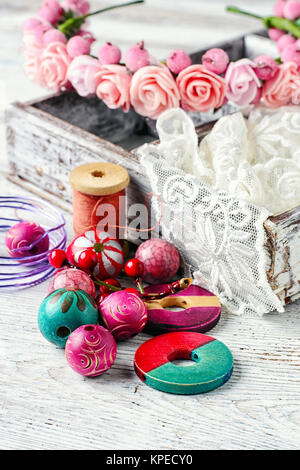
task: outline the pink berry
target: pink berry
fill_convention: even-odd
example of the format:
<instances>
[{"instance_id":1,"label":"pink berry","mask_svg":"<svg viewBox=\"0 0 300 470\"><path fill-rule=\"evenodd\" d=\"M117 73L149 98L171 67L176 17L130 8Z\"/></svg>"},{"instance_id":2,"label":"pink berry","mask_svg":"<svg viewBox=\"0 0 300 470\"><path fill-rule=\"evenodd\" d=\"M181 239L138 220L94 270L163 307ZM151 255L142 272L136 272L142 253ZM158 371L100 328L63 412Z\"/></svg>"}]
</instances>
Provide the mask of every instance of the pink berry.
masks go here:
<instances>
[{"instance_id":1,"label":"pink berry","mask_svg":"<svg viewBox=\"0 0 300 470\"><path fill-rule=\"evenodd\" d=\"M108 42L100 48L98 55L99 60L101 64L101 65L112 64L119 64L119 63L121 59L121 50L116 46L109 42Z\"/></svg>"},{"instance_id":2,"label":"pink berry","mask_svg":"<svg viewBox=\"0 0 300 470\"><path fill-rule=\"evenodd\" d=\"M68 43L67 42L66 36L60 31L56 29L51 29L46 32L45 33L43 37L43 42L44 46L48 46L51 43L56 42L60 42L64 44Z\"/></svg>"},{"instance_id":3,"label":"pink berry","mask_svg":"<svg viewBox=\"0 0 300 470\"><path fill-rule=\"evenodd\" d=\"M127 50L124 59L126 67L133 72L135 72L141 68L150 64L150 57L149 52L144 48L144 44L143 42L141 43L136 45Z\"/></svg>"},{"instance_id":4,"label":"pink berry","mask_svg":"<svg viewBox=\"0 0 300 470\"><path fill-rule=\"evenodd\" d=\"M82 30L78 32L78 36L80 36L90 43L91 46L95 41L96 40L95 37L88 31Z\"/></svg>"},{"instance_id":5,"label":"pink berry","mask_svg":"<svg viewBox=\"0 0 300 470\"><path fill-rule=\"evenodd\" d=\"M257 76L262 80L268 80L274 77L277 72L279 69L278 65L274 59L272 57L264 55L262 55L255 58L254 61L256 65L254 69Z\"/></svg>"},{"instance_id":6,"label":"pink berry","mask_svg":"<svg viewBox=\"0 0 300 470\"><path fill-rule=\"evenodd\" d=\"M208 50L202 57L202 63L204 67L208 70L217 74L221 74L225 72L229 63L229 57L227 53L222 49L216 48L215 48Z\"/></svg>"},{"instance_id":7,"label":"pink berry","mask_svg":"<svg viewBox=\"0 0 300 470\"><path fill-rule=\"evenodd\" d=\"M300 66L300 48L296 43L288 45L286 48L285 47L281 54L281 58L282 62L293 62Z\"/></svg>"},{"instance_id":8,"label":"pink berry","mask_svg":"<svg viewBox=\"0 0 300 470\"><path fill-rule=\"evenodd\" d=\"M67 46L67 51L70 56L70 57L74 58L80 56L80 55L89 54L90 52L91 45L89 41L78 35L76 35L69 40Z\"/></svg>"},{"instance_id":9,"label":"pink berry","mask_svg":"<svg viewBox=\"0 0 300 470\"><path fill-rule=\"evenodd\" d=\"M288 34L285 34L279 38L277 42L277 47L280 53L282 52L285 47L296 42L296 39L292 36Z\"/></svg>"},{"instance_id":10,"label":"pink berry","mask_svg":"<svg viewBox=\"0 0 300 470\"><path fill-rule=\"evenodd\" d=\"M284 17L284 9L286 2L285 0L278 0L275 4L273 8L273 9L275 16L282 17Z\"/></svg>"},{"instance_id":11,"label":"pink berry","mask_svg":"<svg viewBox=\"0 0 300 470\"><path fill-rule=\"evenodd\" d=\"M288 19L293 21L300 17L300 2L299 2L295 0L290 0L286 2L285 3L283 10L283 13L284 17Z\"/></svg>"},{"instance_id":12,"label":"pink berry","mask_svg":"<svg viewBox=\"0 0 300 470\"><path fill-rule=\"evenodd\" d=\"M38 19L34 18L30 18L24 22L22 27L23 31L30 31L34 30L34 29L42 24L42 22Z\"/></svg>"},{"instance_id":13,"label":"pink berry","mask_svg":"<svg viewBox=\"0 0 300 470\"><path fill-rule=\"evenodd\" d=\"M45 0L42 5L38 12L38 16L46 21L47 21L52 24L53 24L57 23L60 19L63 13L63 9L57 0Z\"/></svg>"},{"instance_id":14,"label":"pink berry","mask_svg":"<svg viewBox=\"0 0 300 470\"><path fill-rule=\"evenodd\" d=\"M183 70L192 64L192 62L190 56L183 50L178 49L173 51L168 55L167 60L167 65L170 71L175 74L178 74Z\"/></svg>"},{"instance_id":15,"label":"pink berry","mask_svg":"<svg viewBox=\"0 0 300 470\"><path fill-rule=\"evenodd\" d=\"M271 40L276 41L278 41L279 38L285 34L285 32L276 28L269 28L268 30L268 34Z\"/></svg>"}]
</instances>

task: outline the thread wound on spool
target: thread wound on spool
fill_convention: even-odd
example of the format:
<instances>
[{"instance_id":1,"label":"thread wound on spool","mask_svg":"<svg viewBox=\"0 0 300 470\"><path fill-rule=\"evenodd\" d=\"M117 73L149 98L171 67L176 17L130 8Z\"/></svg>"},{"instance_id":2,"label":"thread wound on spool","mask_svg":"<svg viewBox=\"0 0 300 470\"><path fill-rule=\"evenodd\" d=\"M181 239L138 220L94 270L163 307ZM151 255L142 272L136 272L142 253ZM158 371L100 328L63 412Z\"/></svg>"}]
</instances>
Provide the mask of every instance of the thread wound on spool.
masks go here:
<instances>
[{"instance_id":1,"label":"thread wound on spool","mask_svg":"<svg viewBox=\"0 0 300 470\"><path fill-rule=\"evenodd\" d=\"M70 175L70 183L73 188L73 226L76 237L84 232L95 228L107 231L116 238L120 238L118 226L125 223L119 224L120 218L124 222L126 209L124 201L126 193L125 191L130 181L129 175L126 169L116 164L104 162L97 162L82 165L74 169Z\"/></svg>"}]
</instances>

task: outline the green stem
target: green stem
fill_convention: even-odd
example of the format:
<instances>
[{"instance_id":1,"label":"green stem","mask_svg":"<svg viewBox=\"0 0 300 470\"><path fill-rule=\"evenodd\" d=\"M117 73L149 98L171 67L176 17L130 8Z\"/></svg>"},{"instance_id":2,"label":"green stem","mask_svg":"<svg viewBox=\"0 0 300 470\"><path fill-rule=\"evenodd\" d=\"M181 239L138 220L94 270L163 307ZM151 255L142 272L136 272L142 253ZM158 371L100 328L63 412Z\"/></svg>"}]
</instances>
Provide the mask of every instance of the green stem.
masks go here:
<instances>
[{"instance_id":1,"label":"green stem","mask_svg":"<svg viewBox=\"0 0 300 470\"><path fill-rule=\"evenodd\" d=\"M300 26L294 22L285 18L273 16L265 17L260 16L244 10L239 9L238 7L232 6L227 6L226 11L235 13L252 17L253 18L260 19L264 24L267 29L273 27L281 30L291 34L296 38L300 38Z\"/></svg>"},{"instance_id":2,"label":"green stem","mask_svg":"<svg viewBox=\"0 0 300 470\"><path fill-rule=\"evenodd\" d=\"M101 13L115 9L132 5L137 4L144 3L145 0L134 0L136 1L126 2L128 3L119 4L104 8L91 13L87 14L81 17L85 19L91 16L97 15L97 14Z\"/></svg>"},{"instance_id":3,"label":"green stem","mask_svg":"<svg viewBox=\"0 0 300 470\"><path fill-rule=\"evenodd\" d=\"M226 6L226 11L235 13L248 16L254 18L263 20L263 17L252 13L238 8L239 7L232 6L228 6L227 8Z\"/></svg>"},{"instance_id":4,"label":"green stem","mask_svg":"<svg viewBox=\"0 0 300 470\"><path fill-rule=\"evenodd\" d=\"M94 278L94 282L99 285L102 286L104 286L108 288L109 290L117 292L117 291L121 291L122 289L123 288L119 288L115 286L113 286L105 282L100 280L95 280Z\"/></svg>"},{"instance_id":5,"label":"green stem","mask_svg":"<svg viewBox=\"0 0 300 470\"><path fill-rule=\"evenodd\" d=\"M136 0L133 1L104 8L87 14L83 16L76 17L67 19L65 22L58 26L58 30L59 30L68 37L76 33L80 28L88 17L89 17L115 9L132 5L144 3L144 0Z\"/></svg>"}]
</instances>

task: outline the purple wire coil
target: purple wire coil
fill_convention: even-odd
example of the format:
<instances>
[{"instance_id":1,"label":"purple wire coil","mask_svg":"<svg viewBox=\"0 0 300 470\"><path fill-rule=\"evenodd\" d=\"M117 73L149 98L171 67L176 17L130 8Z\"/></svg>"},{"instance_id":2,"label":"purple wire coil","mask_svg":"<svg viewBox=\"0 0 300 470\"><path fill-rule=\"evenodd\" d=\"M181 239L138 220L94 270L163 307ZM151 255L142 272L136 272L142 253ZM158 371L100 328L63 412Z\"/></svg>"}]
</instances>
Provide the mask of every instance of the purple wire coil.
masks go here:
<instances>
[{"instance_id":1,"label":"purple wire coil","mask_svg":"<svg viewBox=\"0 0 300 470\"><path fill-rule=\"evenodd\" d=\"M45 237L49 236L49 250L36 255L29 254L26 262L26 256L21 258L6 256L0 256L0 289L23 288L34 286L46 280L53 274L56 269L49 264L48 259L49 253L55 249L65 249L66 245L67 236L65 228L65 217L54 207L45 201L39 199L13 196L0 196L0 232L5 233L14 225L23 221L29 220L41 225L45 231L42 235L31 244L23 250L30 250ZM5 247L3 239L0 246ZM23 213L19 217L19 212ZM19 259L23 263L18 263Z\"/></svg>"}]
</instances>

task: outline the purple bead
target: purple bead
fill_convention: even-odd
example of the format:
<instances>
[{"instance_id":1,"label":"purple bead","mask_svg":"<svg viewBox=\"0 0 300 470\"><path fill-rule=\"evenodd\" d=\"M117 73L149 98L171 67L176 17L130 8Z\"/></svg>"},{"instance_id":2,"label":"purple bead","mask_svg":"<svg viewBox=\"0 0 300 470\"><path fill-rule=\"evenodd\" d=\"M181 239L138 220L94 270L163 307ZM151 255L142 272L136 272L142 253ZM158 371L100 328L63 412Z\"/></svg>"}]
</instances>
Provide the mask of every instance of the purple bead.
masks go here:
<instances>
[{"instance_id":1,"label":"purple bead","mask_svg":"<svg viewBox=\"0 0 300 470\"><path fill-rule=\"evenodd\" d=\"M117 352L117 345L111 333L103 327L98 325L91 324L82 326L73 331L67 340L65 350L67 360L71 368L78 373L85 376L93 377L101 375L111 367L115 360Z\"/></svg>"},{"instance_id":2,"label":"purple bead","mask_svg":"<svg viewBox=\"0 0 300 470\"><path fill-rule=\"evenodd\" d=\"M24 260L20 260L20 262L30 262L30 256L35 256L47 252L49 248L49 238L48 234L43 237L45 230L39 225L33 222L23 221L11 227L7 233L5 242L9 255L14 258L24 258Z\"/></svg>"}]
</instances>

